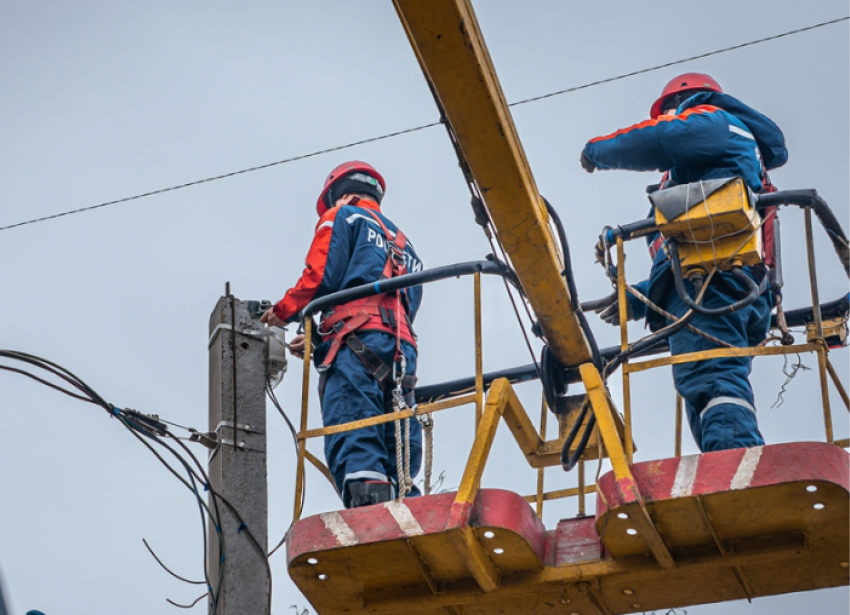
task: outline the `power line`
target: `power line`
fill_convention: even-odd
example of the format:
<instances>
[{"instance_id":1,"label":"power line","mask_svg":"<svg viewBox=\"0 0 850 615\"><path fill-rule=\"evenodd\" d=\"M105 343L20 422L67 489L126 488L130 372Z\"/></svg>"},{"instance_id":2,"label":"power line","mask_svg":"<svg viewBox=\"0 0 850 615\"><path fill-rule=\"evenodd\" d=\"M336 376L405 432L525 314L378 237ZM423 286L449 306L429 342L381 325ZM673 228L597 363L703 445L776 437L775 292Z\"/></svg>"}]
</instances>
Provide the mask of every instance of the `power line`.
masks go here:
<instances>
[{"instance_id":1,"label":"power line","mask_svg":"<svg viewBox=\"0 0 850 615\"><path fill-rule=\"evenodd\" d=\"M700 59L728 52L808 31L849 20L850 16L843 17L759 39L674 61L639 70L614 77L601 80L535 97L530 98L511 103L511 107L585 89L599 85L616 81Z\"/></svg>"},{"instance_id":2,"label":"power line","mask_svg":"<svg viewBox=\"0 0 850 615\"><path fill-rule=\"evenodd\" d=\"M110 206L164 193L286 164L325 154L342 150L423 130L439 125L440 121L430 123L365 139L269 163L164 188L136 195L38 218L28 220L0 227L2 231ZM771 41L793 35L850 20L850 15L755 40L635 71L534 97L510 103L509 108L601 85L700 59Z\"/></svg>"}]
</instances>

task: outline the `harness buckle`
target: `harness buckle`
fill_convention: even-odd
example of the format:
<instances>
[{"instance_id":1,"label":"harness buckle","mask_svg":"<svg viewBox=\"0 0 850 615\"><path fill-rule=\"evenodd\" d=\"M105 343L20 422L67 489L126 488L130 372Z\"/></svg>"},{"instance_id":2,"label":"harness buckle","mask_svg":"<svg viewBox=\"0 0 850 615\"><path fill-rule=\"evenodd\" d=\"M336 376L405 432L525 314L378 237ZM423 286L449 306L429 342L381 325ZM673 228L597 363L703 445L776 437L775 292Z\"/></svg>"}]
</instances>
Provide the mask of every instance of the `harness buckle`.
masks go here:
<instances>
[{"instance_id":1,"label":"harness buckle","mask_svg":"<svg viewBox=\"0 0 850 615\"><path fill-rule=\"evenodd\" d=\"M399 247L394 241L389 241L388 244L390 252L390 257L393 263L396 267L400 268L404 267L405 263L405 254L404 250Z\"/></svg>"}]
</instances>

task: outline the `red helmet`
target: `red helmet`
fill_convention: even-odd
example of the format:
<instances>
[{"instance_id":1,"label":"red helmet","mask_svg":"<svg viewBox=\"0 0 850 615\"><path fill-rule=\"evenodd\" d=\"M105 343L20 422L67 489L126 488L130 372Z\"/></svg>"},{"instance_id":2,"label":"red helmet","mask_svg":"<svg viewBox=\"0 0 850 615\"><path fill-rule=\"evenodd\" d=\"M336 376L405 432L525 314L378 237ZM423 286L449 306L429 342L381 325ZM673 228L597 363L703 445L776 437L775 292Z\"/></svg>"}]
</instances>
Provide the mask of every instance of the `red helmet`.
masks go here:
<instances>
[{"instance_id":1,"label":"red helmet","mask_svg":"<svg viewBox=\"0 0 850 615\"><path fill-rule=\"evenodd\" d=\"M382 193L386 191L385 181L381 174L373 167L369 164L363 161L353 160L341 164L334 168L326 178L323 189L317 201L316 210L320 217L328 210L328 205L326 202L326 197L331 187L342 178L353 173L361 172L367 174L375 179L380 185Z\"/></svg>"},{"instance_id":2,"label":"red helmet","mask_svg":"<svg viewBox=\"0 0 850 615\"><path fill-rule=\"evenodd\" d=\"M660 96L653 104L650 111L650 116L653 120L662 114L662 102L668 97L675 94L692 90L707 90L722 93L723 91L718 82L709 75L698 73L686 73L673 78L664 88Z\"/></svg>"}]
</instances>

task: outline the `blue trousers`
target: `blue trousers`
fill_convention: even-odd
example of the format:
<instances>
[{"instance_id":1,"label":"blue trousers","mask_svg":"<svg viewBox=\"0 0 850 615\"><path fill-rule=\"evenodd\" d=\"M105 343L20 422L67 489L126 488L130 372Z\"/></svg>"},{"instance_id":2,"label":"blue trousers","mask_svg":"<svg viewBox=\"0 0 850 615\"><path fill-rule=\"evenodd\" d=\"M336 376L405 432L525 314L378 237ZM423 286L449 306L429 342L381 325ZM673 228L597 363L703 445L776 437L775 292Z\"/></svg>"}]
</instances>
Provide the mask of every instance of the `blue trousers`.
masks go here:
<instances>
[{"instance_id":1,"label":"blue trousers","mask_svg":"<svg viewBox=\"0 0 850 615\"><path fill-rule=\"evenodd\" d=\"M330 426L382 415L386 412L392 412L392 392L394 385L389 377L381 384L371 375L362 362L347 346L343 345L330 368L321 376L320 389L323 425ZM397 481L395 422L390 422L349 432L326 436L324 441L326 461L347 508L350 504L349 482L361 480ZM356 334L370 349L388 365L392 365L395 352L395 338L385 333L374 331L363 331ZM421 464L422 452L421 425L414 419L410 419L410 468L412 477L417 475ZM406 342L402 342L402 349L407 360L406 374L415 375L417 355L415 348ZM329 344L325 342L316 348L316 364L322 361ZM415 485L410 495L421 495Z\"/></svg>"},{"instance_id":2,"label":"blue trousers","mask_svg":"<svg viewBox=\"0 0 850 615\"><path fill-rule=\"evenodd\" d=\"M676 389L686 402L686 409L693 437L702 452L763 445L764 441L757 424L754 395L749 379L752 357L725 357L717 359L674 365L672 369ZM694 326L737 347L755 346L766 338L770 325L770 296L766 293L750 306L723 316L712 317L696 314L690 322ZM671 354L676 355L717 348L716 344L684 328L669 338ZM702 304L712 308L727 305L734 300L712 283L707 288ZM664 309L678 317L684 315L688 308L671 288L666 294ZM686 282L689 292L695 297L694 288Z\"/></svg>"}]
</instances>

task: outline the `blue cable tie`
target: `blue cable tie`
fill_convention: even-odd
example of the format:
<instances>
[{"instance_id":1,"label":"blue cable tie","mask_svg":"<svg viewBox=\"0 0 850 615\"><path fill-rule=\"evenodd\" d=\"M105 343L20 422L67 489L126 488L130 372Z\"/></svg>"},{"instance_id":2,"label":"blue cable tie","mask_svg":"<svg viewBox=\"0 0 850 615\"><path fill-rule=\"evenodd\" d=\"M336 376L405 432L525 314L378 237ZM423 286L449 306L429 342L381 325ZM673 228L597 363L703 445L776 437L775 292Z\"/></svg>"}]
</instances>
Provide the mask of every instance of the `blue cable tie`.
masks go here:
<instances>
[{"instance_id":1,"label":"blue cable tie","mask_svg":"<svg viewBox=\"0 0 850 615\"><path fill-rule=\"evenodd\" d=\"M243 522L238 526L237 530L240 534L243 530L247 529L247 525Z\"/></svg>"},{"instance_id":2,"label":"blue cable tie","mask_svg":"<svg viewBox=\"0 0 850 615\"><path fill-rule=\"evenodd\" d=\"M221 564L225 562L225 556L223 553L220 557Z\"/></svg>"},{"instance_id":3,"label":"blue cable tie","mask_svg":"<svg viewBox=\"0 0 850 615\"><path fill-rule=\"evenodd\" d=\"M217 533L221 534L221 527L218 525L216 525L215 528Z\"/></svg>"},{"instance_id":4,"label":"blue cable tie","mask_svg":"<svg viewBox=\"0 0 850 615\"><path fill-rule=\"evenodd\" d=\"M207 482L203 483L204 491L209 491L210 488L209 483L205 483Z\"/></svg>"},{"instance_id":5,"label":"blue cable tie","mask_svg":"<svg viewBox=\"0 0 850 615\"><path fill-rule=\"evenodd\" d=\"M213 593L213 589L212 587L208 585L208 590L211 595Z\"/></svg>"},{"instance_id":6,"label":"blue cable tie","mask_svg":"<svg viewBox=\"0 0 850 615\"><path fill-rule=\"evenodd\" d=\"M606 234L606 239L608 243L614 243L615 241L613 233L613 229L608 229L608 230Z\"/></svg>"},{"instance_id":7,"label":"blue cable tie","mask_svg":"<svg viewBox=\"0 0 850 615\"><path fill-rule=\"evenodd\" d=\"M380 282L375 282L374 287L376 294L381 294L380 286Z\"/></svg>"}]
</instances>

